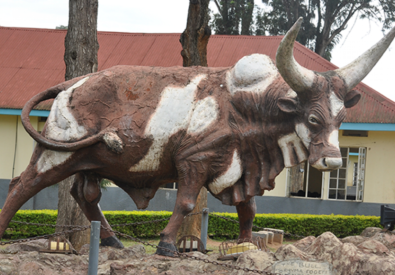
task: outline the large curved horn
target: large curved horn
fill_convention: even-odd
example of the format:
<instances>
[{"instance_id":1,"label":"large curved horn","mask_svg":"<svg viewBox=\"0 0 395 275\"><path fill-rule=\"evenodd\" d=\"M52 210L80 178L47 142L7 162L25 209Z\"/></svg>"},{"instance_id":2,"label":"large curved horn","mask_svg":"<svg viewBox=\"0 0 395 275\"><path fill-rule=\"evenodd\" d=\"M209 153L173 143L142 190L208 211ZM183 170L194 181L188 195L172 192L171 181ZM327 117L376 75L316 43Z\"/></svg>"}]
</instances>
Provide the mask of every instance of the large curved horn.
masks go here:
<instances>
[{"instance_id":1,"label":"large curved horn","mask_svg":"<svg viewBox=\"0 0 395 275\"><path fill-rule=\"evenodd\" d=\"M277 51L276 56L276 65L280 73L283 78L292 89L297 92L303 92L306 88L310 88L312 86L314 78L315 77L314 72L303 67L296 62L293 55L293 49L294 43L303 21L301 16L286 34L282 40Z\"/></svg>"},{"instance_id":2,"label":"large curved horn","mask_svg":"<svg viewBox=\"0 0 395 275\"><path fill-rule=\"evenodd\" d=\"M369 73L379 60L387 49L391 43L395 36L395 27L377 43L351 63L344 67L336 70L337 74L344 78L347 86L347 91L349 91L355 87L359 82L363 80L365 76Z\"/></svg>"}]
</instances>

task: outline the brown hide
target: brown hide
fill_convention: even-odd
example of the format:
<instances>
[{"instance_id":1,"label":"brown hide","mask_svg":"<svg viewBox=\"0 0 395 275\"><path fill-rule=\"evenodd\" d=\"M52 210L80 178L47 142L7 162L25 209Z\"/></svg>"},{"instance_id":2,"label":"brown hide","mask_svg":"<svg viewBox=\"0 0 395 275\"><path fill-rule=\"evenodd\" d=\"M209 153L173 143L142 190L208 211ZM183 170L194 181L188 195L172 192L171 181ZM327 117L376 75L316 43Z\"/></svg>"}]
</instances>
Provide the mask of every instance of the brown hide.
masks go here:
<instances>
[{"instance_id":1,"label":"brown hide","mask_svg":"<svg viewBox=\"0 0 395 275\"><path fill-rule=\"evenodd\" d=\"M244 92L242 89L231 96L226 85L226 74L231 68L220 68L216 69L200 67L185 68L177 67L169 68L118 66L90 75L85 83L73 91L68 101L67 107L79 125L85 128L89 137L105 129L114 129L124 146L121 154L114 153L101 142L94 145L81 167L98 166L90 172L112 180L132 197L138 208L146 208L160 186L170 182L185 180L188 186L192 178L197 180L196 186L205 186L211 191L209 184L227 171L231 164L233 152L237 151L240 157L242 174L239 180L234 184L213 195L227 205L236 205L275 187L274 180L284 167L283 155L278 144L278 138L294 132L295 123L306 123L309 111L317 109L329 126L333 124L328 107L329 92L333 90L340 95L337 82L331 84L331 77L317 76L315 85L305 96L301 96L295 113L289 114L280 110L277 106L278 99L284 97L290 88L279 75L263 93ZM149 123L159 105L165 89L185 87L198 75L207 75L198 83L194 102L210 97L214 98L218 106L218 118L202 132L189 134L184 128L172 134L164 144L158 168L153 170L129 171L147 155L154 142L153 138L145 134ZM315 134L314 127L310 127L313 134L312 158L316 158L325 148L328 132L320 128ZM297 158L291 159L293 166L304 159ZM70 157L77 162L78 152ZM303 148L308 156L307 148ZM58 140L68 142L73 140Z\"/></svg>"},{"instance_id":2,"label":"brown hide","mask_svg":"<svg viewBox=\"0 0 395 275\"><path fill-rule=\"evenodd\" d=\"M225 171L230 163L232 152L238 142L228 122L230 102L229 96L223 84L225 69L211 69L196 67L190 68L167 68L118 66L102 72L94 74L80 87L75 89L69 101L69 107L74 117L78 119L78 124L83 126L88 131L88 135L93 135L106 128L112 128L117 129L117 134L125 146L122 154L114 154L101 144L97 144L90 160L101 167L92 171L99 175L110 179L130 194L140 209L148 206L148 202L154 195L159 186L169 182L178 181L184 178L202 178L203 184L207 186L210 181ZM152 171L130 172L130 168L137 164L147 153L153 142L151 138L144 135L147 124L158 106L161 94L166 87L185 87L197 74L207 74L207 78L199 83L195 101L201 100L208 96L214 97L219 106L219 113L217 121L202 133L196 134L186 134L185 130L179 131L172 135L163 147L163 152L158 170Z\"/></svg>"}]
</instances>

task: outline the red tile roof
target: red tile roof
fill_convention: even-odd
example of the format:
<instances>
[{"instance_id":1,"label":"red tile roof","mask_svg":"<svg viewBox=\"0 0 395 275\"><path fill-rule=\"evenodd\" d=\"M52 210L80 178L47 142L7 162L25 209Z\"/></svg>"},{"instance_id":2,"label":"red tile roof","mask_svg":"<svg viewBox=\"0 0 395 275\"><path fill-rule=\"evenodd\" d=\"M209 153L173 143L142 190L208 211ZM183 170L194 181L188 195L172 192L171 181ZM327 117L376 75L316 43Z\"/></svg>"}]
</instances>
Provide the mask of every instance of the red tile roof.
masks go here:
<instances>
[{"instance_id":1,"label":"red tile roof","mask_svg":"<svg viewBox=\"0 0 395 275\"><path fill-rule=\"evenodd\" d=\"M36 94L64 80L65 65L63 59L65 30L17 28L0 27L0 108L21 109L27 100ZM158 34L98 32L99 50L99 70L122 64L148 66L182 66L181 49L179 38L180 34ZM241 57L254 53L268 54L273 60L282 36L267 37L263 36L236 36L214 35L209 39L208 50L208 65L214 67L225 67L234 65ZM362 83L355 88L363 94L360 104L348 111L346 122L375 123L395 123L395 103L368 86ZM324 71L336 69L337 67L300 44L295 43L295 59L304 67L317 71ZM36 109L49 109L50 104L42 104Z\"/></svg>"}]
</instances>

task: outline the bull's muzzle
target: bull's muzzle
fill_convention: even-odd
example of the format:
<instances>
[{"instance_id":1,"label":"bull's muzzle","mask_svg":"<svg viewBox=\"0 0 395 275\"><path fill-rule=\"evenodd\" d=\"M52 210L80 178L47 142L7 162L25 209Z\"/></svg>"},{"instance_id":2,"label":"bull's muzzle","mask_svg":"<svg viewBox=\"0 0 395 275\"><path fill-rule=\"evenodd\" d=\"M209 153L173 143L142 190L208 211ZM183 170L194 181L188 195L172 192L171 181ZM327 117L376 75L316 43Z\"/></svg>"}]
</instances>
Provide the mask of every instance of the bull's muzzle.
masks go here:
<instances>
[{"instance_id":1,"label":"bull's muzzle","mask_svg":"<svg viewBox=\"0 0 395 275\"><path fill-rule=\"evenodd\" d=\"M326 157L325 158L321 158L316 161L315 163L311 164L314 168L315 168L322 171L326 171L338 169L342 166L342 158L338 158Z\"/></svg>"}]
</instances>

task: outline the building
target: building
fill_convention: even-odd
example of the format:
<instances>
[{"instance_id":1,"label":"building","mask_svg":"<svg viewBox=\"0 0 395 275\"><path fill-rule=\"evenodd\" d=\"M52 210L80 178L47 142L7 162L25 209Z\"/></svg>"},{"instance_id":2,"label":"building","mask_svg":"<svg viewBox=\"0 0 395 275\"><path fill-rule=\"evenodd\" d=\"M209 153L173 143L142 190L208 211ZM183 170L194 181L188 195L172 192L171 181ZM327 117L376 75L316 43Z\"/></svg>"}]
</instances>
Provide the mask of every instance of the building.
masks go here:
<instances>
[{"instance_id":1,"label":"building","mask_svg":"<svg viewBox=\"0 0 395 275\"><path fill-rule=\"evenodd\" d=\"M379 214L379 204L395 204L395 173L393 156L395 155L395 103L361 82L356 88L362 95L361 102L348 111L347 117L340 129L339 138L343 159L343 167L337 171L322 173L306 164L290 169L286 169L277 177L276 188L258 199L258 212L269 212L339 214ZM20 120L21 110L26 101L36 94L64 80L65 65L63 59L65 30L14 28L0 27L0 205L3 204L10 179L20 174L28 164L35 144L25 131ZM165 66L182 66L180 51L179 34L154 34L99 32L99 71L116 65ZM208 65L214 67L224 67L231 66L242 57L254 53L263 53L274 59L276 51L282 37L246 36L228 36L212 35L208 45ZM317 71L329 71L338 67L296 42L295 49L295 59L304 67ZM38 131L42 130L52 102L43 102L30 115L32 124ZM235 211L223 206L214 206L223 211Z\"/></svg>"}]
</instances>

